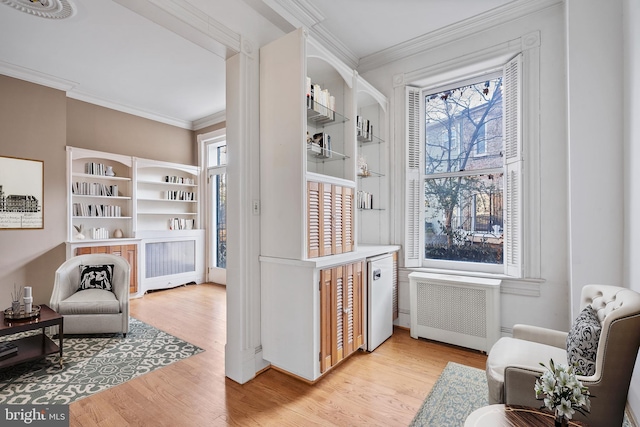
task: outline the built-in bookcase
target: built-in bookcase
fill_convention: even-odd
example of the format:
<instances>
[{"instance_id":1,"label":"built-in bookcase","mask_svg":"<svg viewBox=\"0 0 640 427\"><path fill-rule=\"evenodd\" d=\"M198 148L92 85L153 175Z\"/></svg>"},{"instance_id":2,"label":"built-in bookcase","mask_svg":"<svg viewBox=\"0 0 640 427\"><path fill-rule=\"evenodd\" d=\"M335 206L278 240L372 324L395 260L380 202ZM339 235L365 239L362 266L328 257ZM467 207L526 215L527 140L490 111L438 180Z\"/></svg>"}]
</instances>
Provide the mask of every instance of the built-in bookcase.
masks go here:
<instances>
[{"instance_id":1,"label":"built-in bookcase","mask_svg":"<svg viewBox=\"0 0 640 427\"><path fill-rule=\"evenodd\" d=\"M132 280L131 292L143 293L151 289L167 288L190 282L203 282L205 268L204 231L200 222L200 171L198 166L178 164L71 147L67 147L67 198L68 222L67 257L94 252L121 253L137 265L132 270L137 277ZM124 252L118 248L128 248Z\"/></svg>"},{"instance_id":2,"label":"built-in bookcase","mask_svg":"<svg viewBox=\"0 0 640 427\"><path fill-rule=\"evenodd\" d=\"M301 28L261 48L260 55L260 161L261 278L262 296L261 313L263 357L276 367L312 382L327 372L341 359L354 352L363 344L362 331L365 317L362 308L365 251L359 252L357 239L356 193L363 180L357 176L357 159L360 144L357 140L357 117L369 115L374 131L386 127L386 99L364 81L360 88L357 73L340 61ZM371 162L379 162L383 171L383 153L375 152L380 156ZM384 184L376 184L374 191L384 191ZM361 100L371 103L372 107L357 105ZM373 144L374 136L361 143Z\"/></svg>"},{"instance_id":3,"label":"built-in bookcase","mask_svg":"<svg viewBox=\"0 0 640 427\"><path fill-rule=\"evenodd\" d=\"M388 160L389 156L388 131L388 103L386 97L358 75L356 85L357 100L356 109L357 169L357 191L355 204L357 211L357 239L360 244L383 244L389 242L389 220L388 201L389 193Z\"/></svg>"},{"instance_id":4,"label":"built-in bookcase","mask_svg":"<svg viewBox=\"0 0 640 427\"><path fill-rule=\"evenodd\" d=\"M133 237L133 209L132 158L125 156L107 153L101 153L89 150L67 147L68 177L68 224L67 229L69 242L80 242L86 240L110 240L121 231L122 237L129 238Z\"/></svg>"}]
</instances>

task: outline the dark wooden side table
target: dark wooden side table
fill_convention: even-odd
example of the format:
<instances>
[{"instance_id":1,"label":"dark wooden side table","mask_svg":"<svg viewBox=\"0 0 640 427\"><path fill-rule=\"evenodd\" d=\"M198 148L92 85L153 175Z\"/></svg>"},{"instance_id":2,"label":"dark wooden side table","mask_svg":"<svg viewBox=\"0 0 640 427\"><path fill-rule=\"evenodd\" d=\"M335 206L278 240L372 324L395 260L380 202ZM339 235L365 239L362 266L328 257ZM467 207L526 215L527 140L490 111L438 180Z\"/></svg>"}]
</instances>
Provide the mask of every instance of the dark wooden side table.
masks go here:
<instances>
[{"instance_id":1,"label":"dark wooden side table","mask_svg":"<svg viewBox=\"0 0 640 427\"><path fill-rule=\"evenodd\" d=\"M500 404L495 404L480 408L470 414L465 421L464 427L554 427L554 418L552 414L533 408ZM569 426L577 426L586 427L587 424L580 422L570 420Z\"/></svg>"},{"instance_id":2,"label":"dark wooden side table","mask_svg":"<svg viewBox=\"0 0 640 427\"><path fill-rule=\"evenodd\" d=\"M63 316L53 310L45 305L40 305L40 313L37 318L20 320L21 319L4 319L4 311L0 311L0 336L4 336L37 329L42 329L42 334L34 335L10 341L18 346L18 351L15 355L0 359L0 369L15 365L21 363L38 359L43 358L50 354L59 353L60 359L60 367L63 367ZM59 343L57 344L45 334L45 328L58 325L58 337Z\"/></svg>"}]
</instances>

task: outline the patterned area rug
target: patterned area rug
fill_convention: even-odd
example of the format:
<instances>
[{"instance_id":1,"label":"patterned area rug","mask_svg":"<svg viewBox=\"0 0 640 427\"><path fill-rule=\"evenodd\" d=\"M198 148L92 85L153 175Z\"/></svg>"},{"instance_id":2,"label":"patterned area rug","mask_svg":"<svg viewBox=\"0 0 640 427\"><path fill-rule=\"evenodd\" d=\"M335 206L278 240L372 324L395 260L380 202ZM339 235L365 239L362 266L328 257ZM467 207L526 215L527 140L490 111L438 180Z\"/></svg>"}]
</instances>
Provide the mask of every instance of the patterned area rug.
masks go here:
<instances>
[{"instance_id":1,"label":"patterned area rug","mask_svg":"<svg viewBox=\"0 0 640 427\"><path fill-rule=\"evenodd\" d=\"M60 368L58 354L52 355L38 362L26 363L0 371L0 404L67 404L122 383L144 374L199 353L204 350L155 328L134 318L130 318L130 329L125 339L121 334L108 334L79 336L64 337L64 366ZM39 330L23 334L41 333ZM4 338L16 338L18 334Z\"/></svg>"},{"instance_id":2,"label":"patterned area rug","mask_svg":"<svg viewBox=\"0 0 640 427\"><path fill-rule=\"evenodd\" d=\"M411 423L409 427L463 427L465 421L469 414L480 407L488 405L488 390L485 371L452 362L449 362L443 371ZM622 427L632 427L626 413Z\"/></svg>"},{"instance_id":3,"label":"patterned area rug","mask_svg":"<svg viewBox=\"0 0 640 427\"><path fill-rule=\"evenodd\" d=\"M467 416L477 408L488 405L488 392L485 371L452 362L449 362L434 385L431 391L411 423L410 427L424 426L433 427L462 427Z\"/></svg>"}]
</instances>

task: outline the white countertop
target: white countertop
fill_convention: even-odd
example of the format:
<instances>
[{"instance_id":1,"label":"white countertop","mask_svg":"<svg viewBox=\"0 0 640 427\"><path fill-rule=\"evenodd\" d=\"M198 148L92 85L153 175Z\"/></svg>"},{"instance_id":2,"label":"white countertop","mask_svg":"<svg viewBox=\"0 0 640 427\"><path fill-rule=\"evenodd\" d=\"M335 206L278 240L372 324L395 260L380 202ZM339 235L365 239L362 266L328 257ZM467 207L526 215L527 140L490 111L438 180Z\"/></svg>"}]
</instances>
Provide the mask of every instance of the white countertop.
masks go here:
<instances>
[{"instance_id":1,"label":"white countertop","mask_svg":"<svg viewBox=\"0 0 640 427\"><path fill-rule=\"evenodd\" d=\"M357 250L336 255L331 255L322 257L303 259L291 259L270 257L260 256L260 261L272 263L293 265L306 266L310 268L325 268L357 261L399 251L401 247L398 245L367 245L359 244Z\"/></svg>"}]
</instances>

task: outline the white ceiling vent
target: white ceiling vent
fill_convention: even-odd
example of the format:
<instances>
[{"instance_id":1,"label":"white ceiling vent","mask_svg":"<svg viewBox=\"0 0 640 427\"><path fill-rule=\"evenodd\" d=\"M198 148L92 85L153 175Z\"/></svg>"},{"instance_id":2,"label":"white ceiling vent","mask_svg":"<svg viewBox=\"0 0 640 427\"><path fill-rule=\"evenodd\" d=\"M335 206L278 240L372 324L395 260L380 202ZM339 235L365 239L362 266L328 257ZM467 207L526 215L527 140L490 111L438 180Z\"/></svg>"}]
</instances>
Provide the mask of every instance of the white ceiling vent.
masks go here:
<instances>
[{"instance_id":1,"label":"white ceiling vent","mask_svg":"<svg viewBox=\"0 0 640 427\"><path fill-rule=\"evenodd\" d=\"M1 0L3 4L14 8L25 13L44 18L53 19L62 19L70 17L75 14L75 9L68 0Z\"/></svg>"}]
</instances>

